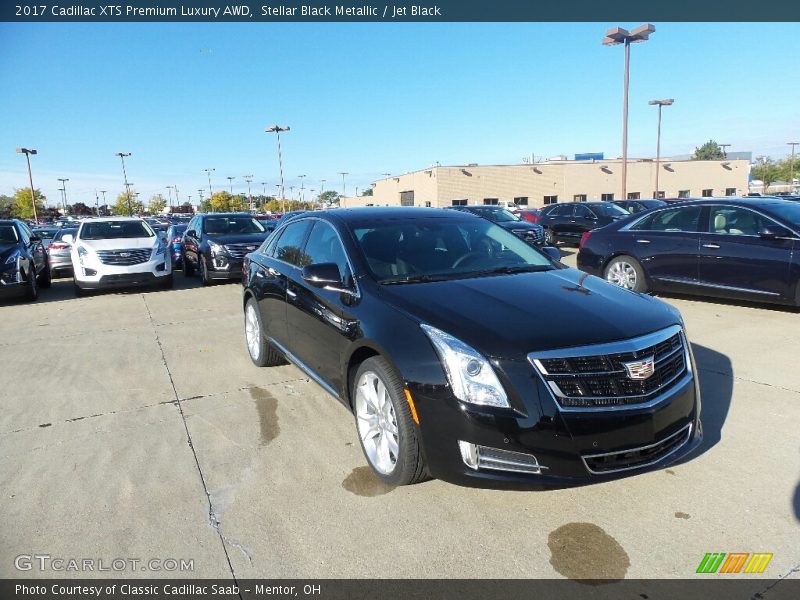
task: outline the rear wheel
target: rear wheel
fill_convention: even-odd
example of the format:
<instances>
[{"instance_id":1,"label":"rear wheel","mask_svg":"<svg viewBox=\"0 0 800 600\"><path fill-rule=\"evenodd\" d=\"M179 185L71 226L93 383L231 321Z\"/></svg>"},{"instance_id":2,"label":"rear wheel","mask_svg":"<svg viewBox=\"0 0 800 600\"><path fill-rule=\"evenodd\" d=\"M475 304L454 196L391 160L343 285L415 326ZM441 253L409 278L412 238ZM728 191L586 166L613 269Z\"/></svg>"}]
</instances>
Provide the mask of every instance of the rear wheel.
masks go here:
<instances>
[{"instance_id":1,"label":"rear wheel","mask_svg":"<svg viewBox=\"0 0 800 600\"><path fill-rule=\"evenodd\" d=\"M383 357L375 356L364 361L357 370L351 394L359 440L370 466L376 475L387 484L395 486L412 484L424 480L427 476L427 470L418 439L418 435L404 391L401 379L389 363Z\"/></svg>"},{"instance_id":2,"label":"rear wheel","mask_svg":"<svg viewBox=\"0 0 800 600\"><path fill-rule=\"evenodd\" d=\"M553 236L552 230L546 227L544 229L544 233L545 245L553 246L555 243Z\"/></svg>"},{"instance_id":3,"label":"rear wheel","mask_svg":"<svg viewBox=\"0 0 800 600\"><path fill-rule=\"evenodd\" d=\"M35 270L35 266L31 265L28 272L28 277L27 282L28 284L26 292L26 298L32 301L37 299L39 294L38 278Z\"/></svg>"},{"instance_id":4,"label":"rear wheel","mask_svg":"<svg viewBox=\"0 0 800 600\"><path fill-rule=\"evenodd\" d=\"M255 299L250 297L245 306L245 336L249 354L251 359L254 364L260 367L275 366L280 365L285 363L284 357L269 344L266 333L263 328L262 322L257 303Z\"/></svg>"},{"instance_id":5,"label":"rear wheel","mask_svg":"<svg viewBox=\"0 0 800 600\"><path fill-rule=\"evenodd\" d=\"M51 280L52 278L50 265L46 264L44 269L39 278L38 284L42 288L51 288Z\"/></svg>"},{"instance_id":6,"label":"rear wheel","mask_svg":"<svg viewBox=\"0 0 800 600\"><path fill-rule=\"evenodd\" d=\"M627 289L642 293L647 291L647 286L643 269L637 260L630 256L625 255L617 257L610 261L605 270L604 274L606 281Z\"/></svg>"}]
</instances>

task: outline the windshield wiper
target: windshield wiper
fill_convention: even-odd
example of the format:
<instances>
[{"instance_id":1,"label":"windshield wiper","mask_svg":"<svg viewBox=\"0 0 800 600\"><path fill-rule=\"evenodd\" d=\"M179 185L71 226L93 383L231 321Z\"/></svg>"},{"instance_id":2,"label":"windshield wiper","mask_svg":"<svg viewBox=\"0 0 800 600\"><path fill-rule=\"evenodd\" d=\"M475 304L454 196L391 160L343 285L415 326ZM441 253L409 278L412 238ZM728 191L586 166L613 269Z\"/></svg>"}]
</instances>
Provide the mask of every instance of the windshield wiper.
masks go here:
<instances>
[{"instance_id":1,"label":"windshield wiper","mask_svg":"<svg viewBox=\"0 0 800 600\"><path fill-rule=\"evenodd\" d=\"M510 274L532 272L539 272L552 270L554 268L549 265L517 265L515 266L505 266L492 269L474 272L470 275L477 276L499 274Z\"/></svg>"},{"instance_id":2,"label":"windshield wiper","mask_svg":"<svg viewBox=\"0 0 800 600\"><path fill-rule=\"evenodd\" d=\"M382 280L380 283L384 285L391 285L411 283L442 281L449 279L451 276L443 275L432 275L421 274L417 275L412 275Z\"/></svg>"}]
</instances>

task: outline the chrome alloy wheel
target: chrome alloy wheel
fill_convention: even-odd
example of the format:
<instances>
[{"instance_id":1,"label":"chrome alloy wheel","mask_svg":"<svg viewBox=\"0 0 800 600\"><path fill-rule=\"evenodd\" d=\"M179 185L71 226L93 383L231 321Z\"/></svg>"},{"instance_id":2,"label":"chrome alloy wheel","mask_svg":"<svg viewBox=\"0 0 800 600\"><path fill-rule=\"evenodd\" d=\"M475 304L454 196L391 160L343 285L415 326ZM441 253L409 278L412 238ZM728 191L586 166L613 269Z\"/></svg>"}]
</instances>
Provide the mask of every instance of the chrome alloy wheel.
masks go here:
<instances>
[{"instance_id":1,"label":"chrome alloy wheel","mask_svg":"<svg viewBox=\"0 0 800 600\"><path fill-rule=\"evenodd\" d=\"M636 271L630 263L623 261L618 261L610 266L606 275L607 281L629 290L635 290L637 283L637 276Z\"/></svg>"},{"instance_id":2,"label":"chrome alloy wheel","mask_svg":"<svg viewBox=\"0 0 800 600\"><path fill-rule=\"evenodd\" d=\"M255 307L248 303L245 314L245 331L248 350L253 360L258 361L260 353L261 329Z\"/></svg>"},{"instance_id":3,"label":"chrome alloy wheel","mask_svg":"<svg viewBox=\"0 0 800 600\"><path fill-rule=\"evenodd\" d=\"M385 385L378 375L372 371L366 371L358 381L355 401L358 432L361 438L365 452L372 466L383 475L390 475L395 469L399 454L399 437L397 421L393 404Z\"/></svg>"}]
</instances>

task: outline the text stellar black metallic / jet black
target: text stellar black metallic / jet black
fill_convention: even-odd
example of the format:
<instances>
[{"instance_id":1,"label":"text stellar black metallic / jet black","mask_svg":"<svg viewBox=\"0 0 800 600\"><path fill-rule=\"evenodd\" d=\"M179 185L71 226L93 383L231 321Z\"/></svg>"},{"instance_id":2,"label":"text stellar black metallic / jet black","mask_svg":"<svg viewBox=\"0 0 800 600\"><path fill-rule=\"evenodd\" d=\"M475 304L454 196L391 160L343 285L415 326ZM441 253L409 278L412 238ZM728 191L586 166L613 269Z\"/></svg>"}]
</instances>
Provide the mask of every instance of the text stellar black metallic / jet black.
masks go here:
<instances>
[{"instance_id":1,"label":"text stellar black metallic / jet black","mask_svg":"<svg viewBox=\"0 0 800 600\"><path fill-rule=\"evenodd\" d=\"M494 223L452 210L369 208L311 212L280 225L258 250L247 255L243 267L245 334L249 355L257 366L273 366L289 359L352 411L365 457L377 476L390 485L409 484L433 477L464 485L499 487L585 483L662 466L688 454L701 442L700 395L692 353L678 311L658 299L623 289L565 266ZM310 446L303 451L323 453L327 450Z\"/></svg>"}]
</instances>

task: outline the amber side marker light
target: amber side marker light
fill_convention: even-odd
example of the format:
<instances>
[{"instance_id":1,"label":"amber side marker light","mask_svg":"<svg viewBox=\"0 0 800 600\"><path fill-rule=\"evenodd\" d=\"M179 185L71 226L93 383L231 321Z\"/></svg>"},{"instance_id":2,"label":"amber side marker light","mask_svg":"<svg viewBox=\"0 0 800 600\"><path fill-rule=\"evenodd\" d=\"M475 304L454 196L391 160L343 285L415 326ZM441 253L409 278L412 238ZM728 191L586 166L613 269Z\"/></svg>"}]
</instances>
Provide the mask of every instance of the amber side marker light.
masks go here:
<instances>
[{"instance_id":1,"label":"amber side marker light","mask_svg":"<svg viewBox=\"0 0 800 600\"><path fill-rule=\"evenodd\" d=\"M419 420L417 412L411 395L409 390L404 388L404 393L410 408L412 418L415 423L419 425Z\"/></svg>"}]
</instances>

